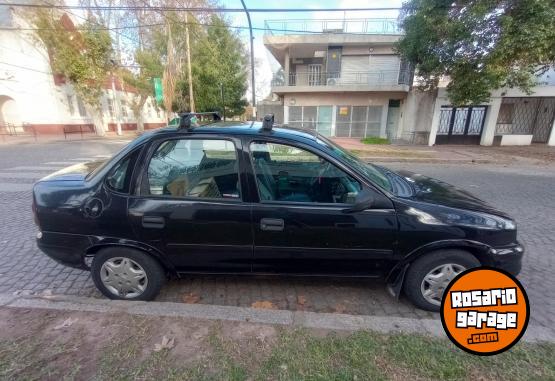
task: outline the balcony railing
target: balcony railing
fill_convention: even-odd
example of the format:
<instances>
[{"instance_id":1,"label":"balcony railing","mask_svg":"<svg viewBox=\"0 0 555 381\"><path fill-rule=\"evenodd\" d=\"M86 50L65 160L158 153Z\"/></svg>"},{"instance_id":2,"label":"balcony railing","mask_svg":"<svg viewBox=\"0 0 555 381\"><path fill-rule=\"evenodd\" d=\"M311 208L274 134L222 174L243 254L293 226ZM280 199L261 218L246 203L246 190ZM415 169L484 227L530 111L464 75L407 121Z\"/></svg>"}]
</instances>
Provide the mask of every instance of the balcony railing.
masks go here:
<instances>
[{"instance_id":1,"label":"balcony railing","mask_svg":"<svg viewBox=\"0 0 555 381\"><path fill-rule=\"evenodd\" d=\"M337 34L349 33L354 34L372 34L399 35L403 33L397 19L379 18L365 18L363 19L325 19L327 20L303 19L271 20L265 20L265 34L271 35L308 34L320 34L324 33Z\"/></svg>"},{"instance_id":2,"label":"balcony railing","mask_svg":"<svg viewBox=\"0 0 555 381\"><path fill-rule=\"evenodd\" d=\"M272 87L283 86L339 86L362 85L375 86L400 85L410 85L410 72L407 70L384 70L380 71L366 71L320 72L300 72L290 73L287 81L283 78L274 78L272 81Z\"/></svg>"}]
</instances>

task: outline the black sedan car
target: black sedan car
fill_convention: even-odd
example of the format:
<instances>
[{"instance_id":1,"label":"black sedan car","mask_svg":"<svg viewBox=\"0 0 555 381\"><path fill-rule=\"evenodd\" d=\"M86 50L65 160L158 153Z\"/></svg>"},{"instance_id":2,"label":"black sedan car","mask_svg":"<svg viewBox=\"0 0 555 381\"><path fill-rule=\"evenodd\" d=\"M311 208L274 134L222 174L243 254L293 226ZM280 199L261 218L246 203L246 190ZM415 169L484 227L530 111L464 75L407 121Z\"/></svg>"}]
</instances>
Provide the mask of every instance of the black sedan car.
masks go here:
<instances>
[{"instance_id":1,"label":"black sedan car","mask_svg":"<svg viewBox=\"0 0 555 381\"><path fill-rule=\"evenodd\" d=\"M331 277L382 277L395 297L403 293L417 306L430 310L439 309L444 289L455 276L466 269L482 265L497 267L516 275L520 271L523 248L518 242L515 223L511 218L468 193L435 179L404 171L395 172L386 168L365 163L329 140L311 131L248 123L218 123L196 128L169 127L143 134L107 161L75 165L43 178L33 186L33 210L38 227L37 244L44 253L62 264L90 270L95 284L103 294L112 299L149 300L155 297L168 277L195 273L317 275Z\"/></svg>"}]
</instances>

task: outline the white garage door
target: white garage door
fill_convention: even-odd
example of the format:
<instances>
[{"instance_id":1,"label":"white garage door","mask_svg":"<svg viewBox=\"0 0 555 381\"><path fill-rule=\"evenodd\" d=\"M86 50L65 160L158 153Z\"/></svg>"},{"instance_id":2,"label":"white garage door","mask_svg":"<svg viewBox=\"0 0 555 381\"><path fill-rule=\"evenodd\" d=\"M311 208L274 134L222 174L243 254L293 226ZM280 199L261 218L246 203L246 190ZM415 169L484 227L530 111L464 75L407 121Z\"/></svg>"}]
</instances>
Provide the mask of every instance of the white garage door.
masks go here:
<instances>
[{"instance_id":1,"label":"white garage door","mask_svg":"<svg viewBox=\"0 0 555 381\"><path fill-rule=\"evenodd\" d=\"M341 63L341 77L340 79L342 84L367 84L367 73L369 69L369 56L365 56L343 56Z\"/></svg>"},{"instance_id":2,"label":"white garage door","mask_svg":"<svg viewBox=\"0 0 555 381\"><path fill-rule=\"evenodd\" d=\"M389 85L390 84L397 84L400 64L400 60L398 56L394 55L375 55L370 57L370 70L376 73L375 77L378 82Z\"/></svg>"}]
</instances>

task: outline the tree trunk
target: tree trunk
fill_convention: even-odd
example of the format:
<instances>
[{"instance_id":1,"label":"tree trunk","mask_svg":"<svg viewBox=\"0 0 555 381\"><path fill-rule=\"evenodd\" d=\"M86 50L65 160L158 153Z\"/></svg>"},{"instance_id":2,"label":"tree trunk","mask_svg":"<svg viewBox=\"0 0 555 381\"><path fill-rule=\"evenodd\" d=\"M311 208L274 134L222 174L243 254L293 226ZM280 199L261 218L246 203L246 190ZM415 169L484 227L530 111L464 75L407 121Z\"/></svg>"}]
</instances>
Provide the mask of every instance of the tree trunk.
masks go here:
<instances>
[{"instance_id":1,"label":"tree trunk","mask_svg":"<svg viewBox=\"0 0 555 381\"><path fill-rule=\"evenodd\" d=\"M143 109L145 104L148 97L142 94L141 93L139 101L137 105L137 109L133 110L135 114L137 123L137 131L142 133L144 130Z\"/></svg>"},{"instance_id":2,"label":"tree trunk","mask_svg":"<svg viewBox=\"0 0 555 381\"><path fill-rule=\"evenodd\" d=\"M91 118L97 135L102 136L104 136L106 132L107 128L107 126L105 125L102 112L98 108L85 104L85 108L88 116Z\"/></svg>"}]
</instances>

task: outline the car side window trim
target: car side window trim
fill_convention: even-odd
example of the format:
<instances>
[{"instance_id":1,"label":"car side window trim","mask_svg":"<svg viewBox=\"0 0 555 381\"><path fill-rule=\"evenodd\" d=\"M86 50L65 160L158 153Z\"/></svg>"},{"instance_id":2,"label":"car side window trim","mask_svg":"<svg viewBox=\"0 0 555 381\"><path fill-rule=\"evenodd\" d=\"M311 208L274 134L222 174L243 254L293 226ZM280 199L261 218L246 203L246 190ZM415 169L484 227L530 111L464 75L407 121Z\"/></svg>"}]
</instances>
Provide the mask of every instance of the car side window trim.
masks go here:
<instances>
[{"instance_id":1,"label":"car side window trim","mask_svg":"<svg viewBox=\"0 0 555 381\"><path fill-rule=\"evenodd\" d=\"M151 142L143 159L141 160L142 166L139 171L139 175L137 179L136 192L136 197L160 200L177 201L188 201L210 203L237 204L244 203L244 191L240 180L241 170L241 150L242 144L241 140L228 136L202 135L193 135L173 136L161 139ZM231 142L234 146L234 150L237 163L237 169L239 198L222 198L200 197L165 195L158 195L145 192L144 185L148 183L148 169L151 159L158 148L164 143L173 140L205 140L226 141Z\"/></svg>"},{"instance_id":2,"label":"car side window trim","mask_svg":"<svg viewBox=\"0 0 555 381\"><path fill-rule=\"evenodd\" d=\"M253 137L244 141L244 150L247 150L250 169L254 177L256 177L256 170L254 166L253 153L251 150L251 144L256 143L267 143L284 145L289 146L306 151L314 155L327 161L338 169L354 179L363 186L390 199L374 186L361 176L357 175L348 167L339 162L331 156L314 148L309 145L282 139L267 137ZM267 205L273 205L277 206L281 205L291 207L297 206L302 207L320 208L327 209L343 209L351 205L350 203L326 203L299 201L269 200L263 200L260 196L260 191L258 183L255 178L253 178L255 194L258 200L255 203Z\"/></svg>"}]
</instances>

